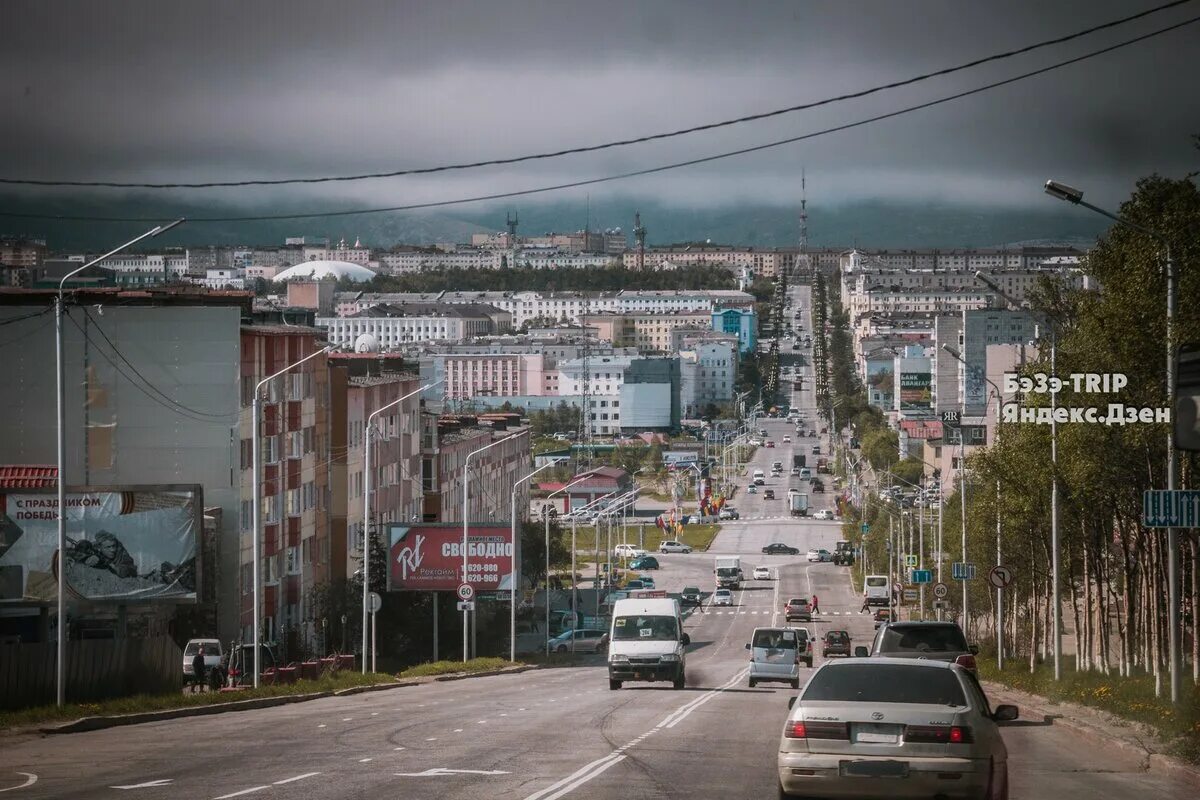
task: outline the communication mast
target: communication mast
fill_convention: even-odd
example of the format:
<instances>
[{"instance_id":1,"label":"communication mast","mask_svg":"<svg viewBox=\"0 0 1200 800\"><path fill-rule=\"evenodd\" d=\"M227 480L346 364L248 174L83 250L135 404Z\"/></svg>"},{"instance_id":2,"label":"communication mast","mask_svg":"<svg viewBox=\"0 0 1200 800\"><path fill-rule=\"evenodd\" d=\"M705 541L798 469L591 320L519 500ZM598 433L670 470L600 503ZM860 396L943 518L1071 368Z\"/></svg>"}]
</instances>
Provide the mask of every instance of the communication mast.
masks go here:
<instances>
[{"instance_id":1,"label":"communication mast","mask_svg":"<svg viewBox=\"0 0 1200 800\"><path fill-rule=\"evenodd\" d=\"M646 229L641 223L640 216L640 212L635 211L634 231L633 232L636 240L637 254L636 268L640 271L644 269L645 242L646 236Z\"/></svg>"},{"instance_id":2,"label":"communication mast","mask_svg":"<svg viewBox=\"0 0 1200 800\"><path fill-rule=\"evenodd\" d=\"M517 249L517 242L516 231L519 220L519 215L517 212L510 216L506 211L506 222L509 232L509 246L510 250L509 267L514 269L517 265L516 259Z\"/></svg>"},{"instance_id":3,"label":"communication mast","mask_svg":"<svg viewBox=\"0 0 1200 800\"><path fill-rule=\"evenodd\" d=\"M812 272L812 265L808 252L809 248L808 235L808 217L806 207L806 176L804 168L802 168L802 186L801 207L799 215L799 245L794 268L794 278L798 281L804 278L811 278Z\"/></svg>"}]
</instances>

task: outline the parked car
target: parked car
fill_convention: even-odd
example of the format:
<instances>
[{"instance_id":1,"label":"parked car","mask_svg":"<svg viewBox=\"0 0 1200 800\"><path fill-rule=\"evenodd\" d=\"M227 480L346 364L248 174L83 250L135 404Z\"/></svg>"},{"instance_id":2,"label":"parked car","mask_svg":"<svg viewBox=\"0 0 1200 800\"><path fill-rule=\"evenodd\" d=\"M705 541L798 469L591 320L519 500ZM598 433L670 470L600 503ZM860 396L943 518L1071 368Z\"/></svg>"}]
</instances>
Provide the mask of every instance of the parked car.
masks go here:
<instances>
[{"instance_id":1,"label":"parked car","mask_svg":"<svg viewBox=\"0 0 1200 800\"><path fill-rule=\"evenodd\" d=\"M726 520L736 520L740 518L740 513L735 507L723 507L719 513L719 519Z\"/></svg>"},{"instance_id":2,"label":"parked car","mask_svg":"<svg viewBox=\"0 0 1200 800\"><path fill-rule=\"evenodd\" d=\"M732 606L733 604L731 591L728 589L716 589L713 595L712 605L717 606Z\"/></svg>"},{"instance_id":3,"label":"parked car","mask_svg":"<svg viewBox=\"0 0 1200 800\"><path fill-rule=\"evenodd\" d=\"M637 558L646 555L646 551L643 549L630 544L619 544L614 547L613 553L615 558Z\"/></svg>"},{"instance_id":4,"label":"parked car","mask_svg":"<svg viewBox=\"0 0 1200 800\"><path fill-rule=\"evenodd\" d=\"M680 597L680 602L681 606L698 606L702 604L702 595L699 587L685 587L682 591Z\"/></svg>"},{"instance_id":5,"label":"parked car","mask_svg":"<svg viewBox=\"0 0 1200 800\"><path fill-rule=\"evenodd\" d=\"M681 542L673 540L660 542L659 548L659 552L663 554L670 553L691 553L694 548Z\"/></svg>"},{"instance_id":6,"label":"parked car","mask_svg":"<svg viewBox=\"0 0 1200 800\"><path fill-rule=\"evenodd\" d=\"M754 569L753 574L753 580L771 580L771 572L769 567L763 566L759 566Z\"/></svg>"},{"instance_id":7,"label":"parked car","mask_svg":"<svg viewBox=\"0 0 1200 800\"><path fill-rule=\"evenodd\" d=\"M203 654L206 673L215 667L220 667L223 661L224 653L220 640L213 638L199 638L189 640L184 649L182 659L182 674L185 682L193 680L193 659L199 653Z\"/></svg>"},{"instance_id":8,"label":"parked car","mask_svg":"<svg viewBox=\"0 0 1200 800\"><path fill-rule=\"evenodd\" d=\"M587 628L589 629L569 630L565 631L549 641L551 651L558 653L574 652L579 653L603 653L607 651L608 637L608 632L604 630Z\"/></svg>"},{"instance_id":9,"label":"parked car","mask_svg":"<svg viewBox=\"0 0 1200 800\"><path fill-rule=\"evenodd\" d=\"M993 711L975 677L960 667L942 662L875 658L828 661L815 672L791 708L777 750L778 797L805 796L840 797L936 797L1007 798L1008 792L1007 750L996 723L1018 719L1018 707L1000 704Z\"/></svg>"},{"instance_id":10,"label":"parked car","mask_svg":"<svg viewBox=\"0 0 1200 800\"><path fill-rule=\"evenodd\" d=\"M650 588L645 586L642 580L638 579L627 580L624 587L627 590Z\"/></svg>"},{"instance_id":11,"label":"parked car","mask_svg":"<svg viewBox=\"0 0 1200 800\"><path fill-rule=\"evenodd\" d=\"M640 580L643 589L656 589L655 582L652 576L643 574L636 580Z\"/></svg>"},{"instance_id":12,"label":"parked car","mask_svg":"<svg viewBox=\"0 0 1200 800\"><path fill-rule=\"evenodd\" d=\"M847 631L843 630L833 630L825 633L822 639L822 657L827 658L831 655L845 656L848 657L851 655L851 639Z\"/></svg>"},{"instance_id":13,"label":"parked car","mask_svg":"<svg viewBox=\"0 0 1200 800\"><path fill-rule=\"evenodd\" d=\"M752 689L760 681L777 681L790 683L793 689L798 689L800 685L800 665L807 638L802 645L796 629L786 628L756 628L746 648L750 653L750 662L748 684Z\"/></svg>"},{"instance_id":14,"label":"parked car","mask_svg":"<svg viewBox=\"0 0 1200 800\"><path fill-rule=\"evenodd\" d=\"M819 550L814 548L809 550L806 555L807 561L811 563L821 561L820 552Z\"/></svg>"},{"instance_id":15,"label":"parked car","mask_svg":"<svg viewBox=\"0 0 1200 800\"><path fill-rule=\"evenodd\" d=\"M638 570L644 570L659 569L660 565L658 561L654 556L645 555L629 561L629 569Z\"/></svg>"},{"instance_id":16,"label":"parked car","mask_svg":"<svg viewBox=\"0 0 1200 800\"><path fill-rule=\"evenodd\" d=\"M812 610L810 602L807 598L791 598L785 606L785 621L792 621L793 619L812 622Z\"/></svg>"},{"instance_id":17,"label":"parked car","mask_svg":"<svg viewBox=\"0 0 1200 800\"><path fill-rule=\"evenodd\" d=\"M920 621L889 621L879 626L869 653L871 657L930 659L955 663L974 673L976 669L976 656L979 648L968 644L961 628L954 622Z\"/></svg>"},{"instance_id":18,"label":"parked car","mask_svg":"<svg viewBox=\"0 0 1200 800\"><path fill-rule=\"evenodd\" d=\"M782 543L772 543L762 548L762 554L773 554L796 555L800 553L799 549Z\"/></svg>"}]
</instances>

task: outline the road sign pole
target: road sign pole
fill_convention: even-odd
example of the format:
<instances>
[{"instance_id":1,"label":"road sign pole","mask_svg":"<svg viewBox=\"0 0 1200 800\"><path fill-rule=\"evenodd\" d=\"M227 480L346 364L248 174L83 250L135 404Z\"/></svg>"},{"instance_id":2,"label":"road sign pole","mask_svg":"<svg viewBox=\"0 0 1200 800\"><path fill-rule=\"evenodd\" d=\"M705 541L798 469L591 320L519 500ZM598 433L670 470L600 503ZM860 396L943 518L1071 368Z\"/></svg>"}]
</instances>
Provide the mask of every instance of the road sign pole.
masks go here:
<instances>
[{"instance_id":1,"label":"road sign pole","mask_svg":"<svg viewBox=\"0 0 1200 800\"><path fill-rule=\"evenodd\" d=\"M925 516L923 503L918 521L918 527L919 531L918 540L918 567L924 571L924 518ZM923 581L919 587L919 596L920 616L923 621L926 616L925 593L925 584Z\"/></svg>"}]
</instances>

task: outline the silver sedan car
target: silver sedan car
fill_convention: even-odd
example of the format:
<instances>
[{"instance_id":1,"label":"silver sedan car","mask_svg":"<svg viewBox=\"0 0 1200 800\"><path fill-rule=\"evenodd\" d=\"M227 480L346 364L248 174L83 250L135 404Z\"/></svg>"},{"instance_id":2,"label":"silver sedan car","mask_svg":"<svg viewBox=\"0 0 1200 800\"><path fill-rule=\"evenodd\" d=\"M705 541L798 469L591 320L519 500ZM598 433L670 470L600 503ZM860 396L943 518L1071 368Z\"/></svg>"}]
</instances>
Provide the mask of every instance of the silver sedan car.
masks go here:
<instances>
[{"instance_id":1,"label":"silver sedan car","mask_svg":"<svg viewBox=\"0 0 1200 800\"><path fill-rule=\"evenodd\" d=\"M778 756L779 797L812 796L827 798L961 798L973 800L1006 800L1008 793L1007 752L996 723L1018 718L1016 706L1001 705L992 710L976 678L960 666L944 662L883 658L861 658L825 663L814 674L793 704L781 738Z\"/></svg>"}]
</instances>

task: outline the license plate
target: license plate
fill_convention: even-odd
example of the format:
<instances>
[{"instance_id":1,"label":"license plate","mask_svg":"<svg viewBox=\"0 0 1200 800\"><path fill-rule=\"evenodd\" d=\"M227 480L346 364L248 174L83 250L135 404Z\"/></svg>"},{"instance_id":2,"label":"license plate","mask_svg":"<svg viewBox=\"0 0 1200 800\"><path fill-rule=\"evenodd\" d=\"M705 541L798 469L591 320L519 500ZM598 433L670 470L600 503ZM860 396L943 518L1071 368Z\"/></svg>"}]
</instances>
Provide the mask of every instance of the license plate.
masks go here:
<instances>
[{"instance_id":1,"label":"license plate","mask_svg":"<svg viewBox=\"0 0 1200 800\"><path fill-rule=\"evenodd\" d=\"M907 777L908 773L908 762L896 761L889 761L871 760L869 761L844 761L840 763L840 775L848 777L873 777L884 778Z\"/></svg>"},{"instance_id":2,"label":"license plate","mask_svg":"<svg viewBox=\"0 0 1200 800\"><path fill-rule=\"evenodd\" d=\"M900 735L899 726L890 724L860 723L853 726L854 741L862 743L893 744L898 744Z\"/></svg>"}]
</instances>

